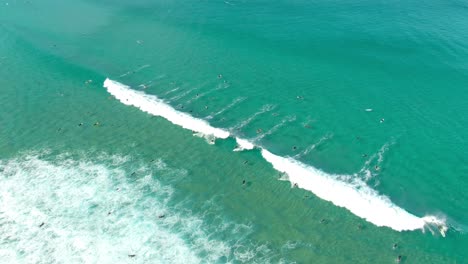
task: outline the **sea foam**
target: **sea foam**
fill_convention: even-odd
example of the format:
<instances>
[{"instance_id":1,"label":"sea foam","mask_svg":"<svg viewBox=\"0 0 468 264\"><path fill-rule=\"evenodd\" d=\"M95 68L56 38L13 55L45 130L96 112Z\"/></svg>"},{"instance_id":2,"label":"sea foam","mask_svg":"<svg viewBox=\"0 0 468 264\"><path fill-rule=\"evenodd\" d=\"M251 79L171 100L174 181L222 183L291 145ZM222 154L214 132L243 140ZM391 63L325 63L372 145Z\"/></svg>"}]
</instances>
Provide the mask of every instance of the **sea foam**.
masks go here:
<instances>
[{"instance_id":1,"label":"sea foam","mask_svg":"<svg viewBox=\"0 0 468 264\"><path fill-rule=\"evenodd\" d=\"M427 227L431 230L431 226L436 226L442 235L448 230L444 221L434 216L417 217L391 202L389 198L380 194L357 177L349 175L332 175L288 157L283 157L276 155L246 139L235 137L238 146L233 151L248 150L256 148L261 149L261 153L264 159L272 165L274 169L282 173L286 174L284 178L300 188L310 191L323 200L330 201L335 205L345 208L357 216L379 227L388 227L398 231L402 231L422 229L423 230ZM127 86L106 78L104 85L107 90L124 104L135 106L148 113L163 117L175 124L191 130L225 139L230 136L229 132L222 129L212 127L206 121L192 117L187 114L179 112L156 97L132 90ZM270 107L265 107L260 111L254 114L247 122L259 115L272 109ZM352 179L347 181L341 179Z\"/></svg>"},{"instance_id":2,"label":"sea foam","mask_svg":"<svg viewBox=\"0 0 468 264\"><path fill-rule=\"evenodd\" d=\"M44 159L39 154L30 154L8 160L0 160L0 245L0 258L3 263L218 263L223 259L236 261L235 252L232 248L234 242L212 239L213 232L203 218L195 214L183 210L183 203L171 203L174 191L171 186L160 183L152 174L183 178L186 174L185 170L169 168L161 161L150 165L141 164L134 175L127 169L138 164L124 156L96 155L76 159L74 155L61 155ZM229 225L229 230L237 228L229 222L222 222L220 226Z\"/></svg>"}]
</instances>

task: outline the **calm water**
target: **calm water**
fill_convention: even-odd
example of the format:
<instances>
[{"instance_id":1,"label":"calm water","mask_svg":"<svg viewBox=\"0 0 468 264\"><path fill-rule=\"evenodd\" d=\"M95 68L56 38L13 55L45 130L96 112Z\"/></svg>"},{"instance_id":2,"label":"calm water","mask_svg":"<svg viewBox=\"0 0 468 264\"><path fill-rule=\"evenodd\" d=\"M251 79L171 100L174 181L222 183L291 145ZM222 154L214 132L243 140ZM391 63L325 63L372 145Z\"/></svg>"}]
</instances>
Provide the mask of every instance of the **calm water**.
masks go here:
<instances>
[{"instance_id":1,"label":"calm water","mask_svg":"<svg viewBox=\"0 0 468 264\"><path fill-rule=\"evenodd\" d=\"M468 263L468 194L467 92L468 82L468 5L460 1L250 1L242 0L174 1L0 1L0 258L6 263L392 263L401 255L403 263Z\"/></svg>"}]
</instances>

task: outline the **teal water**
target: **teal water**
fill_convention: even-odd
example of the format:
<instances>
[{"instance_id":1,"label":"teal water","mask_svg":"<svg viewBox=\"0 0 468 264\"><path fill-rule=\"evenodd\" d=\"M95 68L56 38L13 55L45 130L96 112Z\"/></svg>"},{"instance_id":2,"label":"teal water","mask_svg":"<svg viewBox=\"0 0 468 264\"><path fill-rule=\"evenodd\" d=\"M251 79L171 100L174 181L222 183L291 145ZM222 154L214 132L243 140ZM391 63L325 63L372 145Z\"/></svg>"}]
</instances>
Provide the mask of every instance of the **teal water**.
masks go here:
<instances>
[{"instance_id":1,"label":"teal water","mask_svg":"<svg viewBox=\"0 0 468 264\"><path fill-rule=\"evenodd\" d=\"M468 123L466 89L468 85L466 4L459 1L392 2L276 1L75 1L71 3L50 1L0 1L0 205L0 257L8 263L393 263L399 254L403 263L465 263L467 258L468 182L464 176L468 174L466 130ZM316 169L334 182L346 182L359 193L372 189L392 205L419 219L432 215L449 228L442 235L437 225L428 223L423 229L398 231L394 225L382 226L361 214L390 219L380 211L370 212L364 207L336 206L338 197L351 200L338 186L320 185L321 181L292 183ZM173 108L230 133L227 139L195 136L190 131L143 110L139 96L156 96ZM290 157L307 167L306 172L289 169L283 174L262 156L262 148L280 157ZM102 84L108 78L128 86L122 96L138 91L130 106ZM258 148L236 152L235 137L251 140ZM324 195L313 186L328 186Z\"/></svg>"}]
</instances>

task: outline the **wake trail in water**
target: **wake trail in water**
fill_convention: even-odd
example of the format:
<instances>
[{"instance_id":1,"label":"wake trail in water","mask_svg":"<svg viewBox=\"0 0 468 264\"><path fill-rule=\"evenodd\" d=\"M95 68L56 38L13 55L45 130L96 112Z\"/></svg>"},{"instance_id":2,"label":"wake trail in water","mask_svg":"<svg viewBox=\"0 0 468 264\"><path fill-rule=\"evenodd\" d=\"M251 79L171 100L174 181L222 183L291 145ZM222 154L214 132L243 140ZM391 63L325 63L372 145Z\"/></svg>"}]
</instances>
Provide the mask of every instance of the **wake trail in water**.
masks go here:
<instances>
[{"instance_id":1,"label":"wake trail in water","mask_svg":"<svg viewBox=\"0 0 468 264\"><path fill-rule=\"evenodd\" d=\"M179 94L172 97L167 100L171 101L175 101L180 99L186 96L194 91L199 89L206 85L209 82L204 82L203 84L196 86Z\"/></svg>"},{"instance_id":2,"label":"wake trail in water","mask_svg":"<svg viewBox=\"0 0 468 264\"><path fill-rule=\"evenodd\" d=\"M387 143L386 143L375 153L368 158L365 163L361 170L360 170L358 174L363 176L366 182L378 175L378 174L381 169L381 164L383 163L384 159L384 154L388 151L391 146L395 144L395 141L391 141Z\"/></svg>"},{"instance_id":3,"label":"wake trail in water","mask_svg":"<svg viewBox=\"0 0 468 264\"><path fill-rule=\"evenodd\" d=\"M250 123L258 116L267 112L272 111L275 107L274 105L268 104L269 105L264 105L259 111L255 113L251 116L237 125L231 128L230 131L235 131L240 130L246 126Z\"/></svg>"},{"instance_id":4,"label":"wake trail in water","mask_svg":"<svg viewBox=\"0 0 468 264\"><path fill-rule=\"evenodd\" d=\"M206 117L207 119L211 119L221 114L230 109L236 105L240 103L246 99L245 97L241 97L233 100L232 103L231 103L217 112Z\"/></svg>"},{"instance_id":5,"label":"wake trail in water","mask_svg":"<svg viewBox=\"0 0 468 264\"><path fill-rule=\"evenodd\" d=\"M121 78L129 75L132 74L136 73L142 70L151 66L152 65L147 64L142 66L141 66L134 70L132 70L120 75L119 78Z\"/></svg>"},{"instance_id":6,"label":"wake trail in water","mask_svg":"<svg viewBox=\"0 0 468 264\"><path fill-rule=\"evenodd\" d=\"M163 75L158 75L158 76L146 82L139 84L138 87L140 87L144 89L146 89L150 87L155 85L155 83L154 82L161 79L165 78L166 75L162 74Z\"/></svg>"},{"instance_id":7,"label":"wake trail in water","mask_svg":"<svg viewBox=\"0 0 468 264\"><path fill-rule=\"evenodd\" d=\"M315 149L319 146L323 144L325 142L329 140L333 137L333 134L326 134L326 135L322 137L315 143L306 148L305 150L298 154L293 157L296 159L298 159L306 155Z\"/></svg>"},{"instance_id":8,"label":"wake trail in water","mask_svg":"<svg viewBox=\"0 0 468 264\"><path fill-rule=\"evenodd\" d=\"M219 84L214 88L212 89L202 93L198 94L185 102L185 104L189 104L200 99L201 98L210 94L217 91L228 88L230 86L227 84Z\"/></svg>"},{"instance_id":9,"label":"wake trail in water","mask_svg":"<svg viewBox=\"0 0 468 264\"><path fill-rule=\"evenodd\" d=\"M279 123L266 132L261 134L255 138L254 137L253 142L257 142L264 138L266 136L270 135L275 132L279 129L284 126L288 123L292 122L296 120L296 117L294 116L290 116L285 118Z\"/></svg>"},{"instance_id":10,"label":"wake trail in water","mask_svg":"<svg viewBox=\"0 0 468 264\"><path fill-rule=\"evenodd\" d=\"M353 175L340 175L327 173L290 157L282 157L274 154L261 146L241 137L235 137L239 150L256 148L260 149L262 157L271 164L274 169L282 173L283 177L300 188L310 191L320 198L330 202L337 206L345 208L356 215L379 227L388 227L398 231L436 228L444 237L447 230L447 226L444 220L433 216L418 217L393 203L388 197L380 194L375 190L369 187L366 182ZM179 112L155 96L146 94L142 92L133 90L129 87L106 78L104 85L108 92L124 104L134 106L150 114L162 117L175 124L187 129L220 138L228 138L231 134L225 130L213 127L207 122L184 113ZM242 128L257 116L272 109L271 105L263 107L261 111L256 113L237 127Z\"/></svg>"}]
</instances>

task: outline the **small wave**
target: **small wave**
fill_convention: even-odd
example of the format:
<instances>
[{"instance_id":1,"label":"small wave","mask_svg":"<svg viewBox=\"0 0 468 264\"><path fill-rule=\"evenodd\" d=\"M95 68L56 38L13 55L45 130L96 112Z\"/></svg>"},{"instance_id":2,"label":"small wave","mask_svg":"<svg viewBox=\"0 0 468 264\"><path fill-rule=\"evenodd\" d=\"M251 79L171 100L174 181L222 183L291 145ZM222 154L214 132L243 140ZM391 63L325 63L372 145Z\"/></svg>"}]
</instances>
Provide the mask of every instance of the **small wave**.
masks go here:
<instances>
[{"instance_id":1,"label":"small wave","mask_svg":"<svg viewBox=\"0 0 468 264\"><path fill-rule=\"evenodd\" d=\"M187 129L207 135L211 135L217 138L227 138L231 134L224 130L210 126L209 123L201 119L195 118L187 114L177 111L171 106L167 104L162 100L152 95L148 95L142 92L133 90L123 84L107 79L104 81L104 87L107 88L108 92L124 104L128 105L132 105L142 110L143 111L156 116L160 116L175 124Z\"/></svg>"}]
</instances>

